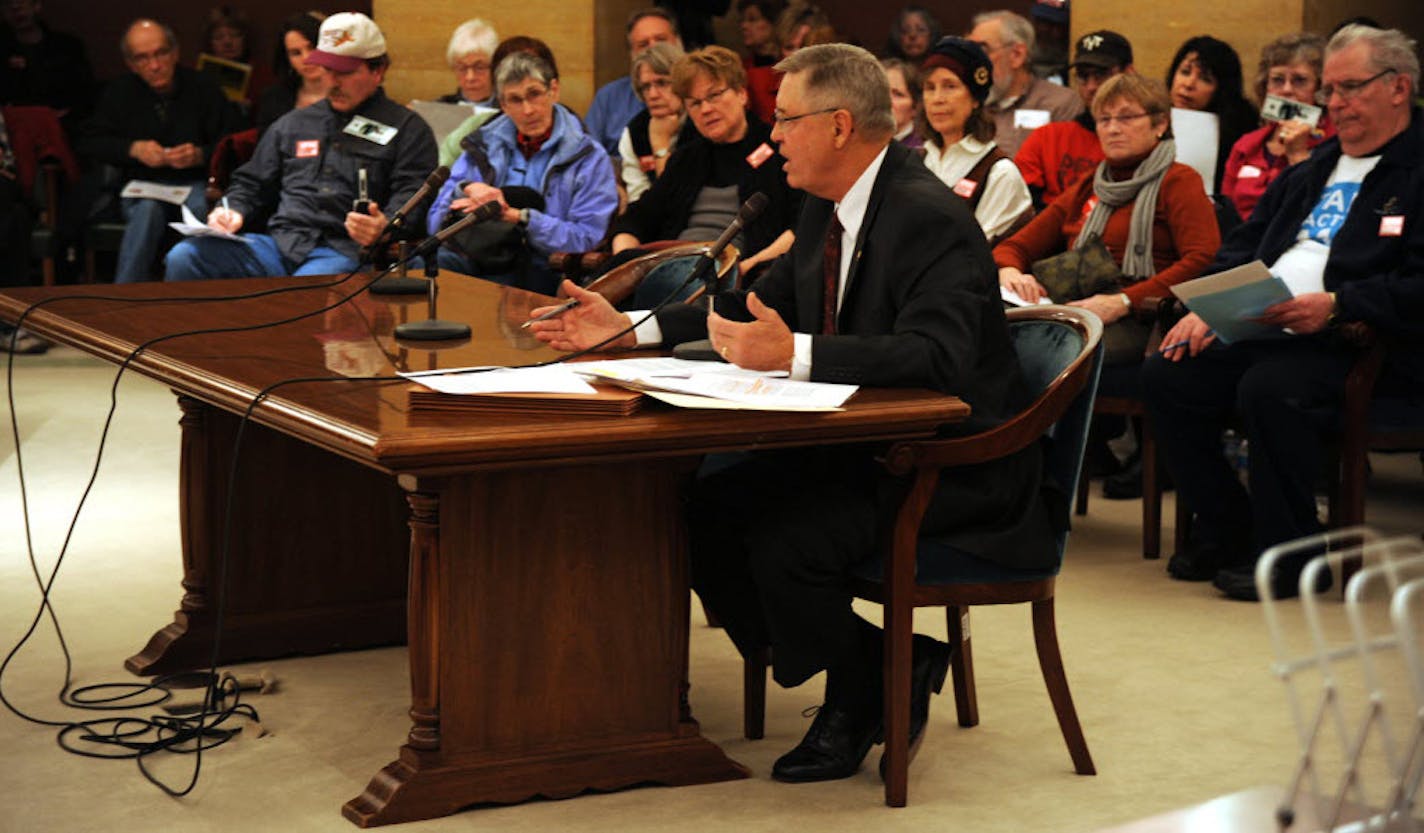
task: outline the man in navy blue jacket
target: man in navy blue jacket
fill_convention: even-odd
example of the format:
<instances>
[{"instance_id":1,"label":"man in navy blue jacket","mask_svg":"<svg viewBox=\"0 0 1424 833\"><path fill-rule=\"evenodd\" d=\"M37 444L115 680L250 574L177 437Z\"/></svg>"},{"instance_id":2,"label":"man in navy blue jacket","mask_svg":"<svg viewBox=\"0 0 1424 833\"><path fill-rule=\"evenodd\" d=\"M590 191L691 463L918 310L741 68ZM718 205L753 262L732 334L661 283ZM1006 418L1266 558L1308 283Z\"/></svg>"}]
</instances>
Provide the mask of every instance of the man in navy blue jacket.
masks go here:
<instances>
[{"instance_id":1,"label":"man in navy blue jacket","mask_svg":"<svg viewBox=\"0 0 1424 833\"><path fill-rule=\"evenodd\" d=\"M1357 320L1370 324L1392 348L1382 386L1403 391L1424 391L1424 188L1424 121L1413 103L1421 72L1413 41L1398 31L1349 26L1334 35L1327 48L1321 93L1338 134L1272 184L1248 221L1228 238L1210 271L1220 271L1259 259L1292 288L1295 298L1267 309L1262 321L1290 330L1288 338L1220 344L1199 317L1190 314L1163 338L1165 348L1143 366L1143 384L1168 467L1196 519L1193 542L1169 561L1169 574L1181 580L1211 580L1230 597L1255 600L1254 561L1265 548L1320 531L1313 491L1324 433L1333 431L1353 355L1336 333L1336 325ZM1249 495L1222 456L1219 436L1234 413L1249 440ZM1275 595L1294 596L1303 560L1281 566L1272 580Z\"/></svg>"}]
</instances>

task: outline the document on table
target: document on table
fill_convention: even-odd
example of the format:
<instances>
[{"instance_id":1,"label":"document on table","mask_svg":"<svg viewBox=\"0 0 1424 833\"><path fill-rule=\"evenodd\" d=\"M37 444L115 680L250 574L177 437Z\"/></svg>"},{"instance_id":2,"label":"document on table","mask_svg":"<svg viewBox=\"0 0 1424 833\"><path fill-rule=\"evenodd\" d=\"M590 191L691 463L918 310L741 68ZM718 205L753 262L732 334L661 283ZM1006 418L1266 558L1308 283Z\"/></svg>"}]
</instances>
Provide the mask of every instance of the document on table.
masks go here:
<instances>
[{"instance_id":1,"label":"document on table","mask_svg":"<svg viewBox=\"0 0 1424 833\"><path fill-rule=\"evenodd\" d=\"M587 374L614 374L627 378L687 377L700 374L710 374L749 377L783 378L788 375L786 371L758 371L742 368L729 363L681 359L673 357L660 357L640 359L626 359L580 362L570 365L575 372Z\"/></svg>"},{"instance_id":2,"label":"document on table","mask_svg":"<svg viewBox=\"0 0 1424 833\"><path fill-rule=\"evenodd\" d=\"M155 199L177 205L183 205L191 193L193 186L177 186L141 180L131 180L121 189L120 196L126 198L132 198Z\"/></svg>"},{"instance_id":3,"label":"document on table","mask_svg":"<svg viewBox=\"0 0 1424 833\"><path fill-rule=\"evenodd\" d=\"M566 365L560 364L541 367L511 368L490 368L478 367L405 373L399 375L438 392L458 395L504 393L596 394L596 389Z\"/></svg>"},{"instance_id":4,"label":"document on table","mask_svg":"<svg viewBox=\"0 0 1424 833\"><path fill-rule=\"evenodd\" d=\"M1181 283L1171 287L1174 294L1194 313L1207 323L1223 343L1230 344L1244 340L1281 337L1287 334L1282 328L1263 324L1255 321L1270 306L1290 299L1294 296L1284 282L1268 270L1262 261L1258 260L1220 273Z\"/></svg>"},{"instance_id":5,"label":"document on table","mask_svg":"<svg viewBox=\"0 0 1424 833\"><path fill-rule=\"evenodd\" d=\"M577 364L574 369L593 378L625 385L681 407L704 407L788 411L837 411L858 388L852 385L804 382L774 377L766 373L738 369L733 366L714 362L690 362L674 359L662 359L649 366L648 360L629 360ZM665 375L680 367L685 369L687 375Z\"/></svg>"},{"instance_id":6,"label":"document on table","mask_svg":"<svg viewBox=\"0 0 1424 833\"><path fill-rule=\"evenodd\" d=\"M199 220L186 206L181 205L182 218L181 222L170 222L169 226L182 235L188 237L212 237L246 243L249 243L243 236L216 229Z\"/></svg>"}]
</instances>

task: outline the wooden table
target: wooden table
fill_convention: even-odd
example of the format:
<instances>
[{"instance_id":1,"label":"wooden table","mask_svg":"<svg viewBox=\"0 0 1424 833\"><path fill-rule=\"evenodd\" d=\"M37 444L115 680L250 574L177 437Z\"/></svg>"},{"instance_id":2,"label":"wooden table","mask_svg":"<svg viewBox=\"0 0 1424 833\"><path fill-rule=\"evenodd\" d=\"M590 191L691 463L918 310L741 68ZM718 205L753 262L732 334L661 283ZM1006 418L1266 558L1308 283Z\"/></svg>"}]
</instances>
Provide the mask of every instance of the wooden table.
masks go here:
<instances>
[{"instance_id":1,"label":"wooden table","mask_svg":"<svg viewBox=\"0 0 1424 833\"><path fill-rule=\"evenodd\" d=\"M395 341L394 325L425 316L424 300L382 300L364 294L321 313L358 286L321 287L318 278L8 290L0 296L0 316L13 322L28 303L49 298L24 326L117 363L147 339L181 331L256 325L315 313L301 320L254 331L187 336L152 344L130 367L175 389L182 409L181 500L184 593L178 612L125 666L142 675L208 665L220 629L219 662L408 642L412 687L411 727L397 759L380 771L342 813L360 826L436 817L479 803L558 797L649 782L676 785L746 777L747 771L700 734L686 701L688 586L680 494L706 452L925 436L968 413L962 401L924 391L862 390L840 414L782 414L676 410L653 402L634 417L444 415L409 410L405 382L306 382L280 387L256 407L242 438L235 481L228 482L241 415L260 389L291 378L382 375L401 370L534 362L554 355L517 326L546 298L451 274L442 279L440 317L471 323L473 338L447 347ZM218 588L228 505L232 508L225 583ZM303 289L241 300L222 298L284 287ZM217 593L225 592L225 616L216 621Z\"/></svg>"}]
</instances>

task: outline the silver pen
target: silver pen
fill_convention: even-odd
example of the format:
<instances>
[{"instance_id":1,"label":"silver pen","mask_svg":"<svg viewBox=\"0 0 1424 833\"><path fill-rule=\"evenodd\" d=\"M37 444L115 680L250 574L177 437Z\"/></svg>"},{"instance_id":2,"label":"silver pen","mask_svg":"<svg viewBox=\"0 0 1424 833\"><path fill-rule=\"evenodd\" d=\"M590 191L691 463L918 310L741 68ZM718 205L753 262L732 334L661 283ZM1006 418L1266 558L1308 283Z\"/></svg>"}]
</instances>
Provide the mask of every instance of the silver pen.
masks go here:
<instances>
[{"instance_id":1,"label":"silver pen","mask_svg":"<svg viewBox=\"0 0 1424 833\"><path fill-rule=\"evenodd\" d=\"M525 322L520 325L522 329L527 329L530 325L534 323L551 319L557 317L579 305L579 299L571 299Z\"/></svg>"}]
</instances>

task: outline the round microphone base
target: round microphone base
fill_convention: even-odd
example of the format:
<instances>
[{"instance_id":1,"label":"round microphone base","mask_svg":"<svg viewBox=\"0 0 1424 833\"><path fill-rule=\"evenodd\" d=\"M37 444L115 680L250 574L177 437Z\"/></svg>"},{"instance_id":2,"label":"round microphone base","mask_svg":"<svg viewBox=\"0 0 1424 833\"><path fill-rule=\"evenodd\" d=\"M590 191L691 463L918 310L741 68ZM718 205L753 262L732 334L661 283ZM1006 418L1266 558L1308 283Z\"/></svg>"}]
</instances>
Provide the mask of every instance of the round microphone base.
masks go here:
<instances>
[{"instance_id":1,"label":"round microphone base","mask_svg":"<svg viewBox=\"0 0 1424 833\"><path fill-rule=\"evenodd\" d=\"M395 328L396 338L419 341L430 341L466 338L471 335L470 325L458 322L436 319L428 319L421 321L404 323Z\"/></svg>"},{"instance_id":2,"label":"round microphone base","mask_svg":"<svg viewBox=\"0 0 1424 833\"><path fill-rule=\"evenodd\" d=\"M425 278L387 276L373 282L368 288L372 294L392 295L397 294L426 294L429 290L429 283Z\"/></svg>"},{"instance_id":3,"label":"round microphone base","mask_svg":"<svg viewBox=\"0 0 1424 833\"><path fill-rule=\"evenodd\" d=\"M675 358L696 361L709 361L726 362L712 346L709 339L702 339L674 345L673 354Z\"/></svg>"}]
</instances>

